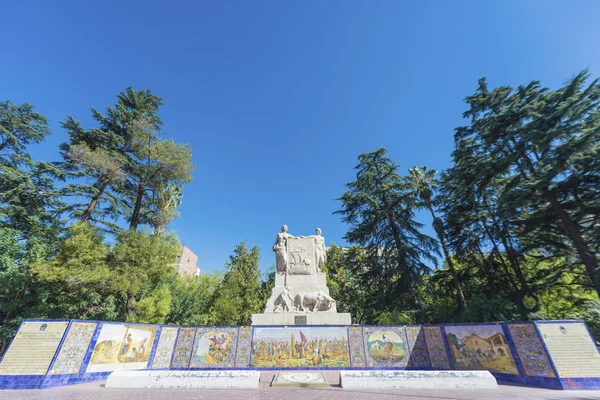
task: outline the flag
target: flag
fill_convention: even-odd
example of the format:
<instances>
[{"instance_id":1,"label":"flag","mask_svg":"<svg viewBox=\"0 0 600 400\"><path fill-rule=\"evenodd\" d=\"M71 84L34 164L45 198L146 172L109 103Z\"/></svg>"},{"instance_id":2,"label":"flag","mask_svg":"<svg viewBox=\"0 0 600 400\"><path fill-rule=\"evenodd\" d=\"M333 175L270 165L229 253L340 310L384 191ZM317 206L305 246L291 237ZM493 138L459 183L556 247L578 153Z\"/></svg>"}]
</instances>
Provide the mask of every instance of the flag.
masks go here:
<instances>
[{"instance_id":1,"label":"flag","mask_svg":"<svg viewBox=\"0 0 600 400\"><path fill-rule=\"evenodd\" d=\"M306 337L302 332L301 330L300 333L301 341L304 342L302 343L307 342L307 338Z\"/></svg>"}]
</instances>

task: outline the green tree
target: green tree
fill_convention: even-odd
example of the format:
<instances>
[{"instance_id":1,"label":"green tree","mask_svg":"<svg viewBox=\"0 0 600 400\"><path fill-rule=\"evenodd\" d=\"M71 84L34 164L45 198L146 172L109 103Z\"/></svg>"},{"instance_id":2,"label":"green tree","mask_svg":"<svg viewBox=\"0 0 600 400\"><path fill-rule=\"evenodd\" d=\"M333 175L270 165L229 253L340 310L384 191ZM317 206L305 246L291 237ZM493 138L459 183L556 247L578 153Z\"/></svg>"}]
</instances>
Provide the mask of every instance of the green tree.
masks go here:
<instances>
[{"instance_id":1,"label":"green tree","mask_svg":"<svg viewBox=\"0 0 600 400\"><path fill-rule=\"evenodd\" d=\"M226 264L226 272L223 280L217 291L211 311L211 323L221 325L246 325L250 323L252 314L261 312L264 300L261 296L262 292L260 283L259 258L259 249L254 245L250 251L243 241L234 249L234 253Z\"/></svg>"},{"instance_id":2,"label":"green tree","mask_svg":"<svg viewBox=\"0 0 600 400\"><path fill-rule=\"evenodd\" d=\"M385 156L387 150L379 148L376 152L360 154L356 180L347 184L348 190L339 199L342 203L342 209L334 213L342 215L342 221L350 225L350 230L344 237L347 241L364 249L365 253L364 269L358 273L363 285L378 287L376 300L379 307L397 307L403 301L409 304L420 304L419 293L415 286L415 281L420 281L423 275L431 271L426 261L436 264L437 242L432 238L420 232L423 225L414 219L415 200L401 176L397 172L397 166L393 161Z\"/></svg>"},{"instance_id":3,"label":"green tree","mask_svg":"<svg viewBox=\"0 0 600 400\"><path fill-rule=\"evenodd\" d=\"M39 162L32 159L28 151L28 146L43 142L50 133L46 118L35 111L33 106L27 104L15 105L8 101L0 101L0 227L11 228L21 232L22 237L56 235L61 226L60 222L56 217L56 210L61 207L54 184L53 176L62 176L62 170L47 162Z\"/></svg>"},{"instance_id":4,"label":"green tree","mask_svg":"<svg viewBox=\"0 0 600 400\"><path fill-rule=\"evenodd\" d=\"M60 165L69 171L69 176L75 181L63 188L62 193L66 196L85 200L79 201L71 201L64 209L72 218L104 225L113 233L119 230L114 221L129 214L124 186L127 176L126 167L132 164L135 144L138 138L134 129L137 120L142 120L156 130L160 130L162 122L156 115L163 99L153 95L149 90L137 91L130 87L119 94L117 104L107 108L104 115L92 107L92 116L99 127L86 130L71 116L61 123L69 136L69 142L60 145L63 161Z\"/></svg>"},{"instance_id":5,"label":"green tree","mask_svg":"<svg viewBox=\"0 0 600 400\"><path fill-rule=\"evenodd\" d=\"M23 318L37 317L37 310L40 303L39 292L39 283L35 280L31 270L32 265L48 258L53 248L46 241L35 238L23 240L21 231L5 228L0 228L0 247L2 251L0 255L0 354L3 353Z\"/></svg>"},{"instance_id":6,"label":"green tree","mask_svg":"<svg viewBox=\"0 0 600 400\"><path fill-rule=\"evenodd\" d=\"M132 159L128 166L127 194L131 210L129 218L130 229L135 230L140 224L145 223L155 227L159 230L164 230L165 226L175 217L174 208L177 204L178 193L176 188L180 188L192 179L191 174L195 167L191 161L192 151L187 145L178 144L173 141L159 138L154 126L151 122L142 119L131 122L130 129L133 133L132 148Z\"/></svg>"},{"instance_id":7,"label":"green tree","mask_svg":"<svg viewBox=\"0 0 600 400\"><path fill-rule=\"evenodd\" d=\"M484 189L489 183L502 182L498 196L499 214L504 215L511 225L518 225L521 237L529 239L537 246L543 245L531 236L540 236L546 239L545 248L554 252L564 250L570 244L585 267L592 286L600 294L600 279L598 275L598 229L598 178L600 174L600 83L597 79L586 86L589 74L586 70L577 75L564 86L555 91L542 87L538 81L514 89L505 85L490 91L482 78L475 94L465 99L470 108L463 116L470 119L469 125L457 129L455 139L457 150L467 146L471 154L469 168L480 173L475 178L479 187Z\"/></svg>"},{"instance_id":8,"label":"green tree","mask_svg":"<svg viewBox=\"0 0 600 400\"><path fill-rule=\"evenodd\" d=\"M420 205L429 211L433 221L433 225L444 253L446 264L452 277L452 281L455 288L459 303L462 309L467 309L467 303L454 266L445 237L444 227L444 223L442 219L437 217L434 210L434 204L433 197L435 188L439 183L436 177L436 171L427 168L425 166L420 168L414 167L410 169L407 179L410 187L420 199L422 203Z\"/></svg>"},{"instance_id":9,"label":"green tree","mask_svg":"<svg viewBox=\"0 0 600 400\"><path fill-rule=\"evenodd\" d=\"M327 284L329 288L331 297L336 300L337 308L338 312L347 312L351 314L353 318L353 322L360 324L371 323L375 321L376 310L370 307L369 300L372 295L372 290L377 290L373 287L361 284L359 273L363 267L364 256L364 252L360 247L353 246L347 249L331 244L327 251L327 261L322 272L327 273Z\"/></svg>"},{"instance_id":10,"label":"green tree","mask_svg":"<svg viewBox=\"0 0 600 400\"><path fill-rule=\"evenodd\" d=\"M210 321L210 310L218 289L221 285L222 277L217 274L202 274L198 277L178 277L171 286L170 290L172 298L171 303L171 310L165 323L175 325L207 325Z\"/></svg>"},{"instance_id":11,"label":"green tree","mask_svg":"<svg viewBox=\"0 0 600 400\"><path fill-rule=\"evenodd\" d=\"M177 256L180 246L176 237L172 235L151 235L144 231L125 231L118 234L117 243L112 249L108 257L108 263L114 275L108 284L112 291L119 294L124 300L125 307L124 314L128 321L142 321L144 315L151 315L154 321L160 321L167 318L170 308L165 303L157 305L155 309L149 309L150 305L145 298L159 299L158 293L165 293L164 285L169 285L175 278L176 272L172 265Z\"/></svg>"},{"instance_id":12,"label":"green tree","mask_svg":"<svg viewBox=\"0 0 600 400\"><path fill-rule=\"evenodd\" d=\"M65 238L61 240L53 257L49 260L42 260L32 265L31 270L37 281L44 285L37 291L41 302L38 308L39 316L54 318L71 318L112 320L117 319L120 315L118 311L118 299L110 289L109 283L115 275L107 263L107 259L110 249L103 241L103 235L98 229L85 222L72 224L67 231Z\"/></svg>"}]
</instances>

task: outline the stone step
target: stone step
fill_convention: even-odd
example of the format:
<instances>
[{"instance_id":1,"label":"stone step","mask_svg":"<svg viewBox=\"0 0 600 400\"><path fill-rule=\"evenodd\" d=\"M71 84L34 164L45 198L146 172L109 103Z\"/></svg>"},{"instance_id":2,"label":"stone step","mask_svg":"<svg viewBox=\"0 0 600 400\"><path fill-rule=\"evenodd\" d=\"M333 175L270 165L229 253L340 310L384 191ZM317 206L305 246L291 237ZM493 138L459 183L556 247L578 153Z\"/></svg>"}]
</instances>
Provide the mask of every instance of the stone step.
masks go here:
<instances>
[{"instance_id":1,"label":"stone step","mask_svg":"<svg viewBox=\"0 0 600 400\"><path fill-rule=\"evenodd\" d=\"M385 389L408 388L433 389L497 389L497 381L489 371L429 371L407 370L394 371L386 370L356 370L354 371L341 371L340 374L341 387L345 389L355 389L374 388Z\"/></svg>"},{"instance_id":2,"label":"stone step","mask_svg":"<svg viewBox=\"0 0 600 400\"><path fill-rule=\"evenodd\" d=\"M257 389L260 385L260 371L227 370L219 371L116 371L110 374L106 382L106 388L209 388L246 389Z\"/></svg>"}]
</instances>

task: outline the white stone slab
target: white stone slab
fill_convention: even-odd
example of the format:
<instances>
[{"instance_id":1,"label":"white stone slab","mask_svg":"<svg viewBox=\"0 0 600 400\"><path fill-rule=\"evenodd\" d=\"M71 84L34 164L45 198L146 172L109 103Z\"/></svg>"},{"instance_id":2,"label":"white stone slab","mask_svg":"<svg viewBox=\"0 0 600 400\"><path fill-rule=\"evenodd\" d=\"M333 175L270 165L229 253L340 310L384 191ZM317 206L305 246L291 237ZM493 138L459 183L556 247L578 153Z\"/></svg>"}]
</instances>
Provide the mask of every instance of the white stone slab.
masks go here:
<instances>
[{"instance_id":1,"label":"white stone slab","mask_svg":"<svg viewBox=\"0 0 600 400\"><path fill-rule=\"evenodd\" d=\"M252 325L272 326L275 325L296 325L296 316L301 317L306 317L306 325L351 325L351 313L311 312L305 313L276 313L254 314L252 316Z\"/></svg>"},{"instance_id":2,"label":"white stone slab","mask_svg":"<svg viewBox=\"0 0 600 400\"><path fill-rule=\"evenodd\" d=\"M374 388L413 388L436 389L497 389L497 381L489 371L430 371L404 370L400 371L378 370L360 370L358 371L341 371L340 374L342 388L349 389Z\"/></svg>"},{"instance_id":3,"label":"white stone slab","mask_svg":"<svg viewBox=\"0 0 600 400\"><path fill-rule=\"evenodd\" d=\"M252 388L259 388L260 382L260 371L239 371L223 370L221 371L116 371L110 374L106 382L106 388L224 388L229 389Z\"/></svg>"},{"instance_id":4,"label":"white stone slab","mask_svg":"<svg viewBox=\"0 0 600 400\"><path fill-rule=\"evenodd\" d=\"M271 385L273 387L329 387L324 375L322 372L306 371L281 371L275 377Z\"/></svg>"}]
</instances>

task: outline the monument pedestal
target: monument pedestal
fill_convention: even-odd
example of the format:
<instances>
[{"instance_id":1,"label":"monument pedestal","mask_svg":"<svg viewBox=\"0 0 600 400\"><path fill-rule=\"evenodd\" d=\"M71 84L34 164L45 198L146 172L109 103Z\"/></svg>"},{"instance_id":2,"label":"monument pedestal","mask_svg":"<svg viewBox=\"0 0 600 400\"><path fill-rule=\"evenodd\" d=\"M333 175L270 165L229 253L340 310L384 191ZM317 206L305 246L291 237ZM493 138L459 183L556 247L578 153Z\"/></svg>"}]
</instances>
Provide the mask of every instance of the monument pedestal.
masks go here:
<instances>
[{"instance_id":1,"label":"monument pedestal","mask_svg":"<svg viewBox=\"0 0 600 400\"><path fill-rule=\"evenodd\" d=\"M252 314L252 325L351 325L351 313L345 313L318 312L310 313L295 313L274 313Z\"/></svg>"},{"instance_id":2,"label":"monument pedestal","mask_svg":"<svg viewBox=\"0 0 600 400\"><path fill-rule=\"evenodd\" d=\"M322 293L329 296L329 290L326 284L326 273L316 273L304 275L294 275L282 273L277 273L275 280L275 286L272 290L272 294L267 302L264 314L252 314L252 325L351 325L351 315L348 313L337 313L336 303L332 302L327 310L323 311L317 310L313 311L298 311L298 294L315 293ZM285 304L282 296L286 296L287 305ZM288 293L283 292L288 288ZM306 310L310 308L306 306Z\"/></svg>"}]
</instances>

